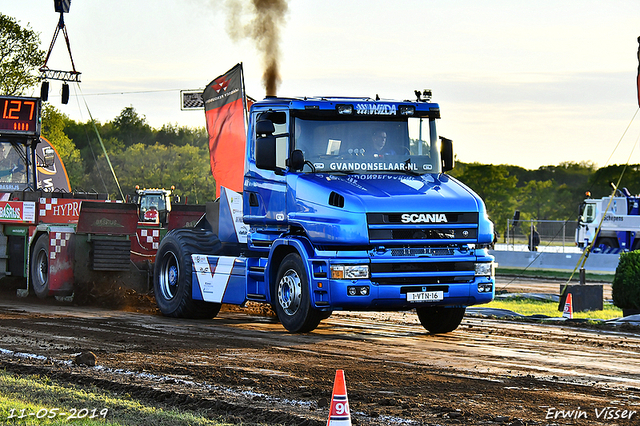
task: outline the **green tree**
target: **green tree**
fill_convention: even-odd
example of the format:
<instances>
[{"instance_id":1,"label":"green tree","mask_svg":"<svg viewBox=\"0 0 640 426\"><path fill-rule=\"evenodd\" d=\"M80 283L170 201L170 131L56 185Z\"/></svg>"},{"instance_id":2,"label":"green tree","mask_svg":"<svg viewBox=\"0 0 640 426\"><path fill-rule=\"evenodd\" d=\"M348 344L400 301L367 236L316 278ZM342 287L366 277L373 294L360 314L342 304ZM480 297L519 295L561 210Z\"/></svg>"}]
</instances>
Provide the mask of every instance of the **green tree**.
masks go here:
<instances>
[{"instance_id":1,"label":"green tree","mask_svg":"<svg viewBox=\"0 0 640 426\"><path fill-rule=\"evenodd\" d=\"M555 196L554 182L550 180L544 181L537 181L533 180L528 182L521 192L522 197L519 206L520 210L527 213L527 218L535 220L551 220L553 215L553 205L552 201L555 201Z\"/></svg>"},{"instance_id":2,"label":"green tree","mask_svg":"<svg viewBox=\"0 0 640 426\"><path fill-rule=\"evenodd\" d=\"M159 143L166 146L179 146L190 145L200 147L208 147L208 136L204 127L192 128L185 126L181 126L170 124L164 124L161 129L155 132L155 142Z\"/></svg>"},{"instance_id":3,"label":"green tree","mask_svg":"<svg viewBox=\"0 0 640 426\"><path fill-rule=\"evenodd\" d=\"M131 106L123 109L119 116L112 121L113 127L113 133L107 133L106 137L114 137L124 142L125 146L131 146L138 143L149 144L153 144L154 135L152 128L147 124L145 115L139 115L134 108Z\"/></svg>"},{"instance_id":4,"label":"green tree","mask_svg":"<svg viewBox=\"0 0 640 426\"><path fill-rule=\"evenodd\" d=\"M616 184L622 175L622 179L617 187L620 189L627 187L629 192L633 194L640 193L640 164L634 164L626 166L622 165L613 165L599 169L589 178L589 187L593 198L598 198L610 196L612 192L612 187L610 183Z\"/></svg>"},{"instance_id":5,"label":"green tree","mask_svg":"<svg viewBox=\"0 0 640 426\"><path fill-rule=\"evenodd\" d=\"M472 189L484 200L489 216L494 223L496 231L500 234L504 234L506 228L507 220L512 218L517 202L518 189L516 188L517 180L516 176L510 176L506 167L502 165L497 166L493 165L486 165L478 163L470 163L465 166L464 172L457 177Z\"/></svg>"},{"instance_id":6,"label":"green tree","mask_svg":"<svg viewBox=\"0 0 640 426\"><path fill-rule=\"evenodd\" d=\"M65 134L65 126L69 119L66 115L63 114L50 104L45 104L43 108L42 117L42 127L41 134L54 146L60 157L66 169L70 184L72 189L82 186L84 178L84 167L83 160L78 149L70 138Z\"/></svg>"},{"instance_id":7,"label":"green tree","mask_svg":"<svg viewBox=\"0 0 640 426\"><path fill-rule=\"evenodd\" d=\"M40 42L39 34L30 29L29 25L24 28L13 18L0 13L0 77L0 93L7 95L23 95L29 89L35 86L38 82L38 76L33 72L44 64L45 52L39 49Z\"/></svg>"},{"instance_id":8,"label":"green tree","mask_svg":"<svg viewBox=\"0 0 640 426\"><path fill-rule=\"evenodd\" d=\"M123 151L109 156L114 168L117 172L120 185L124 193L131 193L136 185L148 188L170 188L172 185L176 187L175 194L188 198L190 203L203 203L214 200L215 185L210 171L206 149L187 145L176 147L157 144L151 146L143 144L134 144ZM104 177L111 174L104 158L100 155L99 166L92 173L92 182L99 182L98 172ZM105 179L111 197L120 198L113 178Z\"/></svg>"}]
</instances>

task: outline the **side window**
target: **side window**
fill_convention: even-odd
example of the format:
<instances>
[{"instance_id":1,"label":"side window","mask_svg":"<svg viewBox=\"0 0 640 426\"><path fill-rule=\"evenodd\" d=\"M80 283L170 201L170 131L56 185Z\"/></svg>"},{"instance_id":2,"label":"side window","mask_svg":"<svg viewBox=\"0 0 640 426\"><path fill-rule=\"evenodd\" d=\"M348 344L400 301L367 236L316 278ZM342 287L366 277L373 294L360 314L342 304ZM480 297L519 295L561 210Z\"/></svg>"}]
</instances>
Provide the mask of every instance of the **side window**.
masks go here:
<instances>
[{"instance_id":1,"label":"side window","mask_svg":"<svg viewBox=\"0 0 640 426\"><path fill-rule=\"evenodd\" d=\"M276 166L283 169L286 168L286 160L289 154L289 134L288 125L289 121L287 112L283 111L270 111L259 113L256 119L259 120L268 120L272 122L275 130L273 135L276 139Z\"/></svg>"},{"instance_id":2,"label":"side window","mask_svg":"<svg viewBox=\"0 0 640 426\"><path fill-rule=\"evenodd\" d=\"M276 166L283 169L286 168L286 160L288 157L288 141L289 139L287 135L282 137L276 137Z\"/></svg>"},{"instance_id":3,"label":"side window","mask_svg":"<svg viewBox=\"0 0 640 426\"><path fill-rule=\"evenodd\" d=\"M276 138L276 166L280 168L286 168L286 160L288 157L288 146L289 138L287 113L283 112L272 112L269 118L273 121L275 130L274 135Z\"/></svg>"},{"instance_id":4,"label":"side window","mask_svg":"<svg viewBox=\"0 0 640 426\"><path fill-rule=\"evenodd\" d=\"M585 209L584 218L584 222L589 223L593 222L595 219L595 205L590 203L586 205Z\"/></svg>"}]
</instances>

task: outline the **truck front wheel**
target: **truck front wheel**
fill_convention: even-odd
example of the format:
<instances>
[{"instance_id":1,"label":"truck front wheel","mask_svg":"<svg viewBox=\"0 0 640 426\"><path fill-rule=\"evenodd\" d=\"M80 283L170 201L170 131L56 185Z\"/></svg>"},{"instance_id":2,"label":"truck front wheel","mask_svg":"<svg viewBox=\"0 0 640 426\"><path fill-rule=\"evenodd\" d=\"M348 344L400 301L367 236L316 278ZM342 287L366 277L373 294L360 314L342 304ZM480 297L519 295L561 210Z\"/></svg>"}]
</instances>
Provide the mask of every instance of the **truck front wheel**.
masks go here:
<instances>
[{"instance_id":1,"label":"truck front wheel","mask_svg":"<svg viewBox=\"0 0 640 426\"><path fill-rule=\"evenodd\" d=\"M221 307L220 303L211 303L192 299L192 263L191 254L198 253L215 254L219 251L220 243L217 237L209 231L189 229L178 229L168 233L162 240L156 256L154 276L154 290L156 302L161 312L166 316L182 318L211 319L217 315Z\"/></svg>"},{"instance_id":2,"label":"truck front wheel","mask_svg":"<svg viewBox=\"0 0 640 426\"><path fill-rule=\"evenodd\" d=\"M30 276L33 290L37 297L43 299L49 296L49 278L48 274L49 270L48 262L49 256L49 238L47 234L42 234L37 240L31 256L30 269Z\"/></svg>"},{"instance_id":3,"label":"truck front wheel","mask_svg":"<svg viewBox=\"0 0 640 426\"><path fill-rule=\"evenodd\" d=\"M289 332L296 333L308 332L314 330L318 325L322 319L321 312L315 309L311 306L311 302L306 271L301 258L297 253L291 253L284 258L278 270L275 292L275 297L276 301L275 306L278 317L282 324Z\"/></svg>"},{"instance_id":4,"label":"truck front wheel","mask_svg":"<svg viewBox=\"0 0 640 426\"><path fill-rule=\"evenodd\" d=\"M466 308L425 307L416 308L418 317L423 327L432 334L438 334L451 332L457 328L461 322L464 316Z\"/></svg>"}]
</instances>

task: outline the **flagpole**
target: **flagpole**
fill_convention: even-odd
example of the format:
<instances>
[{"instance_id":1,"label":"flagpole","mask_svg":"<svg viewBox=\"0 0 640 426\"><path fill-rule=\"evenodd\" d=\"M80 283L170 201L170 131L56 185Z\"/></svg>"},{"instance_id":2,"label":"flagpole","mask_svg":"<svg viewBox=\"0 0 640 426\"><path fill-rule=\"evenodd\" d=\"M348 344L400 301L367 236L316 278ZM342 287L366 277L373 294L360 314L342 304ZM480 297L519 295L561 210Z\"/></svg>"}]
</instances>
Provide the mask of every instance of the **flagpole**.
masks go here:
<instances>
[{"instance_id":1,"label":"flagpole","mask_svg":"<svg viewBox=\"0 0 640 426\"><path fill-rule=\"evenodd\" d=\"M243 113L245 129L245 134L247 133L248 129L248 117L247 102L245 88L244 76L243 65L241 61L239 64L240 65L241 77L241 93L243 105Z\"/></svg>"}]
</instances>

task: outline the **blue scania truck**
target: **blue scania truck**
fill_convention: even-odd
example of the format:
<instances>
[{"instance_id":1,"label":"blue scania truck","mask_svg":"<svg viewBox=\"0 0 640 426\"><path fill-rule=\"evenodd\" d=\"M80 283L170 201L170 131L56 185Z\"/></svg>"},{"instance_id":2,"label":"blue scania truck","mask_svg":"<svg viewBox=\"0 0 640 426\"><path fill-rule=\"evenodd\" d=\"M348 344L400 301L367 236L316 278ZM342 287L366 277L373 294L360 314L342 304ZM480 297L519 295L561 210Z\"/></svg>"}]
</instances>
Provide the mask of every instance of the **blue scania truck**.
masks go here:
<instances>
[{"instance_id":1,"label":"blue scania truck","mask_svg":"<svg viewBox=\"0 0 640 426\"><path fill-rule=\"evenodd\" d=\"M252 105L249 116L242 194L223 189L218 200L207 205L207 212L194 228L171 230L162 240L155 260L154 286L156 301L164 316L213 319L223 303L243 305L250 301L269 303L288 332L309 332L336 310L382 311L415 310L422 325L431 333L446 333L458 328L467 306L490 302L495 295L494 258L487 253L495 235L483 201L467 186L445 173L454 167L452 141L437 135L436 122L440 117L439 104L419 98L415 101L390 101L365 98L268 98Z\"/></svg>"}]
</instances>

